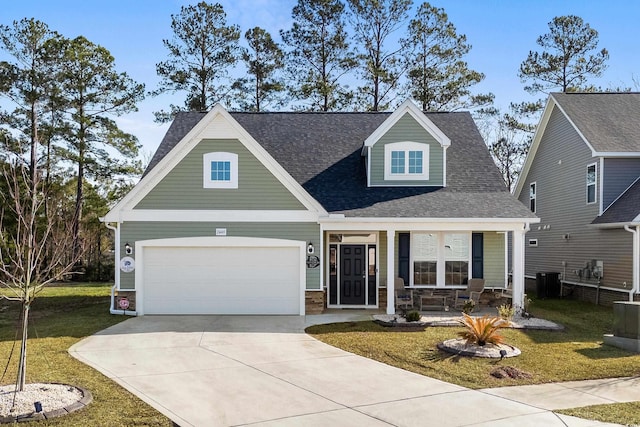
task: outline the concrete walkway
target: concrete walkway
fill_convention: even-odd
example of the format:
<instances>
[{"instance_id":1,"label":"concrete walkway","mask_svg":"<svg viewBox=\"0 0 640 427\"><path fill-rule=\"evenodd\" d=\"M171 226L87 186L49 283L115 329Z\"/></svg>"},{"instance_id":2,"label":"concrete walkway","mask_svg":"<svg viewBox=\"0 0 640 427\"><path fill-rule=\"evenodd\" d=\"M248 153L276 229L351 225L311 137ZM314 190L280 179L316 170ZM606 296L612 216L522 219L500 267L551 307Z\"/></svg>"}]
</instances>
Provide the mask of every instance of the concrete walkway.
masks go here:
<instances>
[{"instance_id":1,"label":"concrete walkway","mask_svg":"<svg viewBox=\"0 0 640 427\"><path fill-rule=\"evenodd\" d=\"M319 316L147 316L130 319L83 340L69 350L71 355L100 371L182 426L343 426L520 426L601 426L606 424L555 414L549 409L637 399L640 394L640 379L502 388L475 391L396 368L340 350L320 342L304 333L304 328L312 324L367 319L370 315L346 312Z\"/></svg>"}]
</instances>

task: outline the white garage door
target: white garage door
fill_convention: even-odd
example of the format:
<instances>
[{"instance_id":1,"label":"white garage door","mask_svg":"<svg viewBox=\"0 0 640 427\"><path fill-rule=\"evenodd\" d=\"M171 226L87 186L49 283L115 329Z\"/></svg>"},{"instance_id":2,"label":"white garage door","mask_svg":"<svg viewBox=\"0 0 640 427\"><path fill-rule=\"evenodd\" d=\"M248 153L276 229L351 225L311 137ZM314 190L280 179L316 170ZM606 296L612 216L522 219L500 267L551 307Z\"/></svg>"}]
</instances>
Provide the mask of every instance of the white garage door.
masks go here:
<instances>
[{"instance_id":1,"label":"white garage door","mask_svg":"<svg viewBox=\"0 0 640 427\"><path fill-rule=\"evenodd\" d=\"M150 246L143 249L142 294L144 314L301 314L301 264L300 247L158 247Z\"/></svg>"}]
</instances>

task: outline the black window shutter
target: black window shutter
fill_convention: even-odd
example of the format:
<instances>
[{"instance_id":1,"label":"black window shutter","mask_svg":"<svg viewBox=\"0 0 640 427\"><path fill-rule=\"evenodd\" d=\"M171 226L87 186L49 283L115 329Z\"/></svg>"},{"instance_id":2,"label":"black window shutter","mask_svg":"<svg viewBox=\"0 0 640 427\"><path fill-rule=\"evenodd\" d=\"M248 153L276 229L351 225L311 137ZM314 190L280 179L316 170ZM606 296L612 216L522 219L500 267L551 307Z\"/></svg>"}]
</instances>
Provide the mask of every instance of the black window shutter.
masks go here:
<instances>
[{"instance_id":1,"label":"black window shutter","mask_svg":"<svg viewBox=\"0 0 640 427\"><path fill-rule=\"evenodd\" d=\"M484 278L483 269L483 233L472 233L472 278Z\"/></svg>"},{"instance_id":2,"label":"black window shutter","mask_svg":"<svg viewBox=\"0 0 640 427\"><path fill-rule=\"evenodd\" d=\"M398 277L401 277L404 281L406 286L410 286L409 277L410 268L409 270L410 254L410 233L399 233L398 238Z\"/></svg>"}]
</instances>

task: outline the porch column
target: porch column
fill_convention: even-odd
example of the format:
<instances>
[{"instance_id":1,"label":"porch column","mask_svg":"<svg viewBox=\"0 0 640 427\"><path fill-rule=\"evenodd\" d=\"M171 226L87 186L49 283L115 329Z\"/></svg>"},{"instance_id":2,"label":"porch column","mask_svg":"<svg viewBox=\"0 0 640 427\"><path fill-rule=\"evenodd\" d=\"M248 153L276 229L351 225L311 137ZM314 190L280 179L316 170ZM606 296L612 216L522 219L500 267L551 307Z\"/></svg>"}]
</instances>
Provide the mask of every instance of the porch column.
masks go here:
<instances>
[{"instance_id":1,"label":"porch column","mask_svg":"<svg viewBox=\"0 0 640 427\"><path fill-rule=\"evenodd\" d=\"M386 310L387 314L395 314L395 307L394 284L396 275L395 268L395 229L386 229L387 237L387 305Z\"/></svg>"},{"instance_id":2,"label":"porch column","mask_svg":"<svg viewBox=\"0 0 640 427\"><path fill-rule=\"evenodd\" d=\"M512 261L512 307L519 311L524 310L524 259L525 261L524 244L525 240L524 237L526 230L513 230Z\"/></svg>"}]
</instances>

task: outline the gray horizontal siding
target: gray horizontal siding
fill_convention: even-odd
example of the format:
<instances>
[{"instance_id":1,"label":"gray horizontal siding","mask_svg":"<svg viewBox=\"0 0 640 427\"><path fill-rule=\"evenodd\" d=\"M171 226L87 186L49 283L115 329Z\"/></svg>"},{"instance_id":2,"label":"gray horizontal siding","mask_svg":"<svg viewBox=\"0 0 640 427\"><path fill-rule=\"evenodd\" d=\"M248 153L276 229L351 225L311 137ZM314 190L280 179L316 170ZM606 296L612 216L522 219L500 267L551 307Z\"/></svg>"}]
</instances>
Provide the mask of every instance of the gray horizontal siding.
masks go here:
<instances>
[{"instance_id":1,"label":"gray horizontal siding","mask_svg":"<svg viewBox=\"0 0 640 427\"><path fill-rule=\"evenodd\" d=\"M399 186L418 185L443 186L443 149L433 136L429 133L412 117L408 114L406 114L396 122L393 127L378 140L373 146L371 152L371 177L370 182L372 186L381 185L392 185ZM424 181L409 180L405 181L384 181L385 144L399 142L408 141L429 144L429 181Z\"/></svg>"},{"instance_id":2,"label":"gray horizontal siding","mask_svg":"<svg viewBox=\"0 0 640 427\"><path fill-rule=\"evenodd\" d=\"M238 140L220 140L204 139L191 152L152 189L136 207L136 209L182 209L197 210L202 209L225 210L301 210L306 208L263 166ZM230 152L238 154L238 189L219 189L203 188L203 155L210 152Z\"/></svg>"},{"instance_id":3,"label":"gray horizontal siding","mask_svg":"<svg viewBox=\"0 0 640 427\"><path fill-rule=\"evenodd\" d=\"M604 261L604 277L601 285L624 289L623 283L627 282L627 290L631 283L631 234L622 230L601 230L588 226L598 214L599 203L586 205L586 165L596 162L589 149L563 115L556 108L552 113L519 197L522 202L529 206L529 184L535 181L537 188L537 214L541 219L541 223L532 225L531 231L527 233L525 240L538 239L538 247L525 246L526 266L525 271L527 275L534 275L538 272L566 272L566 280L579 281L573 270L584 268L587 261L597 259ZM566 233L570 236L568 240L563 238Z\"/></svg>"},{"instance_id":4,"label":"gray horizontal siding","mask_svg":"<svg viewBox=\"0 0 640 427\"><path fill-rule=\"evenodd\" d=\"M604 158L603 179L603 208L605 209L619 197L640 175L640 159L636 158Z\"/></svg>"},{"instance_id":5,"label":"gray horizontal siding","mask_svg":"<svg viewBox=\"0 0 640 427\"><path fill-rule=\"evenodd\" d=\"M227 236L255 237L260 238L272 238L311 242L319 249L320 233L319 225L312 223L211 223L207 222L197 223L171 222L131 222L121 224L121 254L124 254L124 246L127 242L134 247L136 241L156 239L189 237L214 236L216 228L227 228ZM307 270L307 289L320 289L320 267ZM135 272L127 273L121 272L121 280L120 285L122 289L134 289L134 282ZM247 268L251 268L251 260L247 259Z\"/></svg>"}]
</instances>

